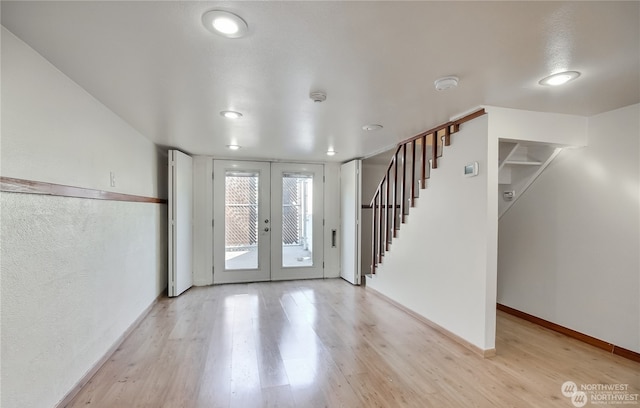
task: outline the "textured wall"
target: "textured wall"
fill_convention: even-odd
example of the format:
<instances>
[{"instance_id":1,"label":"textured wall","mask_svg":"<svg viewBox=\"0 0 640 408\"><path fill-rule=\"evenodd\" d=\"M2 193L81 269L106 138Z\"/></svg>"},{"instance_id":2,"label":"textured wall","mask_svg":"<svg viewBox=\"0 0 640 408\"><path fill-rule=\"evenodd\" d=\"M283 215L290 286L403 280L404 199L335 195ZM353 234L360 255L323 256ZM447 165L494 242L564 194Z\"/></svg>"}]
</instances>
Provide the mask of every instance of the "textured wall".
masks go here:
<instances>
[{"instance_id":1,"label":"textured wall","mask_svg":"<svg viewBox=\"0 0 640 408\"><path fill-rule=\"evenodd\" d=\"M2 271L1 303L2 309L2 407L49 407L58 402L106 351L166 286L165 230L166 205L106 201L7 193L0 193L1 215L1 250L0 267Z\"/></svg>"},{"instance_id":2,"label":"textured wall","mask_svg":"<svg viewBox=\"0 0 640 408\"><path fill-rule=\"evenodd\" d=\"M22 408L51 407L58 403L112 346L127 329L166 287L166 205L105 201L8 193L0 193L1 353L1 407ZM166 154L3 27L2 32L2 130L1 171L6 176L166 199ZM110 187L110 173L116 173L116 187Z\"/></svg>"}]
</instances>

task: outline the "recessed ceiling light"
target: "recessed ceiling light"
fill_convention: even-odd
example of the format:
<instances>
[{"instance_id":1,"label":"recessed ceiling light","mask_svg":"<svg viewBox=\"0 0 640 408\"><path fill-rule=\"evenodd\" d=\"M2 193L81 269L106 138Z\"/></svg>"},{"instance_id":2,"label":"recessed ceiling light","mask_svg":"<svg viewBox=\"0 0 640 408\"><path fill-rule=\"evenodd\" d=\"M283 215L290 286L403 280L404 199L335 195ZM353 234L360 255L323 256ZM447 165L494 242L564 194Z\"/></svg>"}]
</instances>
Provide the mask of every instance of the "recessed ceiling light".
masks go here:
<instances>
[{"instance_id":1,"label":"recessed ceiling light","mask_svg":"<svg viewBox=\"0 0 640 408\"><path fill-rule=\"evenodd\" d=\"M202 18L204 26L210 31L228 38L239 38L244 36L248 30L248 25L242 18L235 14L226 11L218 10L212 10L205 13Z\"/></svg>"},{"instance_id":2,"label":"recessed ceiling light","mask_svg":"<svg viewBox=\"0 0 640 408\"><path fill-rule=\"evenodd\" d=\"M451 89L457 87L459 80L459 78L455 76L449 76L441 78L440 78L433 82L436 90L441 91Z\"/></svg>"},{"instance_id":3,"label":"recessed ceiling light","mask_svg":"<svg viewBox=\"0 0 640 408\"><path fill-rule=\"evenodd\" d=\"M333 156L337 153L333 150L328 150L326 154L329 156Z\"/></svg>"},{"instance_id":4,"label":"recessed ceiling light","mask_svg":"<svg viewBox=\"0 0 640 408\"><path fill-rule=\"evenodd\" d=\"M383 128L383 126L379 124L370 124L362 126L362 129L368 131L372 131L379 130Z\"/></svg>"},{"instance_id":5,"label":"recessed ceiling light","mask_svg":"<svg viewBox=\"0 0 640 408\"><path fill-rule=\"evenodd\" d=\"M236 34L239 30L238 24L233 20L226 17L218 17L213 20L212 24L214 29L219 32L226 35L232 35Z\"/></svg>"},{"instance_id":6,"label":"recessed ceiling light","mask_svg":"<svg viewBox=\"0 0 640 408\"><path fill-rule=\"evenodd\" d=\"M227 145L226 147L231 150L239 150L241 146L233 144L231 145Z\"/></svg>"},{"instance_id":7,"label":"recessed ceiling light","mask_svg":"<svg viewBox=\"0 0 640 408\"><path fill-rule=\"evenodd\" d=\"M540 80L538 84L545 86L557 86L565 84L577 78L581 75L580 72L574 71L565 71L548 76Z\"/></svg>"},{"instance_id":8,"label":"recessed ceiling light","mask_svg":"<svg viewBox=\"0 0 640 408\"><path fill-rule=\"evenodd\" d=\"M226 118L235 119L237 119L243 116L242 113L234 111L222 111L221 110L220 115Z\"/></svg>"}]
</instances>

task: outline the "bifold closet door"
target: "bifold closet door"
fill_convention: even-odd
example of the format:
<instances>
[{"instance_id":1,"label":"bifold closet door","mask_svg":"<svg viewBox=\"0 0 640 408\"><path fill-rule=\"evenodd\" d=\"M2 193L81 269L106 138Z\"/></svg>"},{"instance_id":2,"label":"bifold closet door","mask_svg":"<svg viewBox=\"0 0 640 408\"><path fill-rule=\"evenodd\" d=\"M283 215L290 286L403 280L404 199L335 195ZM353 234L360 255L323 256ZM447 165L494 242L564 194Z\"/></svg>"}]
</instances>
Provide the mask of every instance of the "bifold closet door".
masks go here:
<instances>
[{"instance_id":1,"label":"bifold closet door","mask_svg":"<svg viewBox=\"0 0 640 408\"><path fill-rule=\"evenodd\" d=\"M168 296L173 297L179 295L192 286L193 282L192 267L193 239L193 165L191 157L177 150L169 150L169 160L168 187L169 191L168 220L168 247L169 251L168 258Z\"/></svg>"}]
</instances>

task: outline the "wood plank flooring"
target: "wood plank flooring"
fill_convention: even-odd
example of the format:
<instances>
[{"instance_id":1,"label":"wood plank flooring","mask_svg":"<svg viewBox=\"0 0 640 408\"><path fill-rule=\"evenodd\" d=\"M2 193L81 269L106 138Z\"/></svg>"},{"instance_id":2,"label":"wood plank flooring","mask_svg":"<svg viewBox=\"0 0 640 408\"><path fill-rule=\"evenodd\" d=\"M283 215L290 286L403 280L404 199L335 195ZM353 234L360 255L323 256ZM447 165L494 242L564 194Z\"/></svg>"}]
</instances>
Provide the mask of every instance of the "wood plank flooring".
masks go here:
<instances>
[{"instance_id":1,"label":"wood plank flooring","mask_svg":"<svg viewBox=\"0 0 640 408\"><path fill-rule=\"evenodd\" d=\"M484 359L440 334L366 290L338 279L228 285L193 288L178 298L160 300L140 325L67 407L175 407L196 408L306 407L547 407L570 408L574 406L561 392L561 385L569 380L579 384L628 384L629 394L640 393L640 364L613 355L503 313L498 312L497 357Z\"/></svg>"}]
</instances>

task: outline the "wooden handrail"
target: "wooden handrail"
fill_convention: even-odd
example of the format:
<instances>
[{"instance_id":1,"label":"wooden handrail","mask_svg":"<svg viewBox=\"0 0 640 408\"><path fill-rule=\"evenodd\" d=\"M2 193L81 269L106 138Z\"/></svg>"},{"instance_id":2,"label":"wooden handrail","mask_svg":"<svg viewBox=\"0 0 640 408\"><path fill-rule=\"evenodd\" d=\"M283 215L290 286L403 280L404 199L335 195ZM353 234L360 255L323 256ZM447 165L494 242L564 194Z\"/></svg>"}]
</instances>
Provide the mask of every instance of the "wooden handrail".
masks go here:
<instances>
[{"instance_id":1,"label":"wooden handrail","mask_svg":"<svg viewBox=\"0 0 640 408\"><path fill-rule=\"evenodd\" d=\"M364 205L361 205L361 209L373 209L374 207L373 205L366 204L362 204ZM377 208L379 208L379 206L378 205L374 206ZM400 206L398 205L395 206L398 208L400 208ZM377 198L377 195L376 196ZM384 209L384 206L383 207Z\"/></svg>"},{"instance_id":2,"label":"wooden handrail","mask_svg":"<svg viewBox=\"0 0 640 408\"><path fill-rule=\"evenodd\" d=\"M393 158L399 151L403 145L418 139L422 139L423 146L426 146L427 137L435 132L438 132L444 129L449 129L447 140L446 146L450 146L450 135L459 132L459 126L464 123L486 114L485 109L481 109L454 121L451 121L416 135L398 143L396 150L386 170L390 170L393 163ZM381 187L382 180L377 187L376 191ZM425 175L423 171L423 177Z\"/></svg>"},{"instance_id":3,"label":"wooden handrail","mask_svg":"<svg viewBox=\"0 0 640 408\"><path fill-rule=\"evenodd\" d=\"M412 204L408 207L413 207L419 191L415 189L416 179L416 150L420 140L420 189L426 188L426 180L431 176L427 174L427 142L431 137L431 169L438 169L438 158L442 156L445 146L451 146L451 135L458 132L461 124L486 114L485 109L481 109L454 121L451 121L421 133L403 141L398 144L382 179L376 189L369 208L373 208L372 243L372 256L371 273L374 274L377 266L382 260L384 253L389 250L392 237L396 237L401 224L405 222L405 217L407 213L407 200ZM408 173L407 166L407 151L410 147L411 168ZM410 198L407 198L407 180L410 176L411 186L409 190ZM440 145L442 149L440 156L437 152ZM402 163L402 170L399 174L400 159ZM391 191L391 183L393 183L393 191Z\"/></svg>"}]
</instances>

